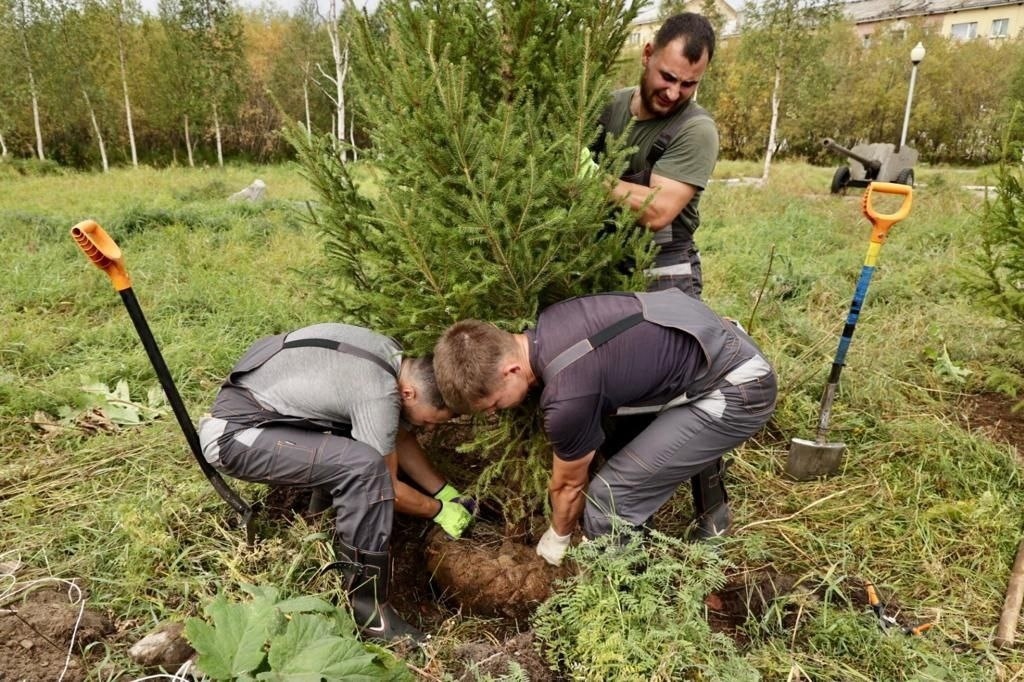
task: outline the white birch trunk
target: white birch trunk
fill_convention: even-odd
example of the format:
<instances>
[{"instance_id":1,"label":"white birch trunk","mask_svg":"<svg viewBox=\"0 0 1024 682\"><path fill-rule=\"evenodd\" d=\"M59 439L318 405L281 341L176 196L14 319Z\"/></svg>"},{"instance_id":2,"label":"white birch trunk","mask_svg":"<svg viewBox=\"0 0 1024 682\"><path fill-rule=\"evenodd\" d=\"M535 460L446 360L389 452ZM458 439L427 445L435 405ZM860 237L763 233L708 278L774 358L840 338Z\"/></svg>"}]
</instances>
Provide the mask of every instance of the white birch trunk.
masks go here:
<instances>
[{"instance_id":1,"label":"white birch trunk","mask_svg":"<svg viewBox=\"0 0 1024 682\"><path fill-rule=\"evenodd\" d=\"M357 149L355 145L354 136L354 117L349 123L349 136L353 157L353 161L358 161L358 153Z\"/></svg>"},{"instance_id":2,"label":"white birch trunk","mask_svg":"<svg viewBox=\"0 0 1024 682\"><path fill-rule=\"evenodd\" d=\"M23 50L29 83L31 102L36 139L36 149L39 160L45 160L44 150L41 130L38 95L34 74L31 65L31 58L24 29L20 34Z\"/></svg>"},{"instance_id":3,"label":"white birch trunk","mask_svg":"<svg viewBox=\"0 0 1024 682\"><path fill-rule=\"evenodd\" d=\"M776 69L771 101L771 119L768 143L766 151L762 177L762 182L767 182L769 175L770 166L776 144L778 121L779 107L781 96L781 78L782 70L780 65L776 65Z\"/></svg>"},{"instance_id":4,"label":"white birch trunk","mask_svg":"<svg viewBox=\"0 0 1024 682\"><path fill-rule=\"evenodd\" d=\"M190 131L188 115L184 115L184 129L187 152L187 155L189 167L194 167L193 148L190 137Z\"/></svg>"},{"instance_id":5,"label":"white birch trunk","mask_svg":"<svg viewBox=\"0 0 1024 682\"><path fill-rule=\"evenodd\" d=\"M308 88L309 78L309 66L307 62L303 70L303 98L305 118L305 125L307 133L307 140L311 140L311 114Z\"/></svg>"},{"instance_id":6,"label":"white birch trunk","mask_svg":"<svg viewBox=\"0 0 1024 682\"><path fill-rule=\"evenodd\" d=\"M125 113L133 167L138 168L138 160L136 144L133 125L133 119L130 100L127 76L125 48L124 47L120 30L121 17L119 14L118 19L119 24L118 29L118 44L120 72L124 99Z\"/></svg>"},{"instance_id":7,"label":"white birch trunk","mask_svg":"<svg viewBox=\"0 0 1024 682\"><path fill-rule=\"evenodd\" d=\"M213 106L213 118L215 130L216 145L217 151L218 165L223 168L224 164L223 158L221 130L219 123L218 109L215 103Z\"/></svg>"},{"instance_id":8,"label":"white birch trunk","mask_svg":"<svg viewBox=\"0 0 1024 682\"><path fill-rule=\"evenodd\" d=\"M105 143L98 123L96 115L87 91L83 88L81 91L85 100L101 156L103 172L105 173L109 172L109 166L108 159L105 147Z\"/></svg>"},{"instance_id":9,"label":"white birch trunk","mask_svg":"<svg viewBox=\"0 0 1024 682\"><path fill-rule=\"evenodd\" d=\"M35 82L29 69L31 94L31 100L37 147L37 155L40 160L45 160L40 120L38 97L35 90Z\"/></svg>"},{"instance_id":10,"label":"white birch trunk","mask_svg":"<svg viewBox=\"0 0 1024 682\"><path fill-rule=\"evenodd\" d=\"M8 157L8 150L1 130L0 133L0 158Z\"/></svg>"},{"instance_id":11,"label":"white birch trunk","mask_svg":"<svg viewBox=\"0 0 1024 682\"><path fill-rule=\"evenodd\" d=\"M347 44L343 47L338 29L338 18L336 0L331 0L329 8L329 14L325 23L330 41L335 68L333 80L335 87L335 94L333 99L336 109L334 134L339 141L344 143L346 139L345 129L346 119L345 112L344 83L348 70L349 50ZM341 154L341 159L343 163L347 161L347 151L342 147Z\"/></svg>"}]
</instances>

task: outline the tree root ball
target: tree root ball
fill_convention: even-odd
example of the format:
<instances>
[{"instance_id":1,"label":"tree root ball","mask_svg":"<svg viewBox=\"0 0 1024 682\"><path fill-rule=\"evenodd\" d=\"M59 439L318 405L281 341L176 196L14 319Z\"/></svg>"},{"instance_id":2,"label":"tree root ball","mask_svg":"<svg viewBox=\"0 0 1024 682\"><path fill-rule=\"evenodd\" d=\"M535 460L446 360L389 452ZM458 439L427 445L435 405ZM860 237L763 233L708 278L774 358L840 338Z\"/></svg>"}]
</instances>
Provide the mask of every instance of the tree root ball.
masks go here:
<instances>
[{"instance_id":1,"label":"tree root ball","mask_svg":"<svg viewBox=\"0 0 1024 682\"><path fill-rule=\"evenodd\" d=\"M466 613L479 616L493 616L524 620L530 616L536 607L551 594L554 581L571 574L567 566L555 567L548 564L535 553L534 547L503 536L494 528L483 522L478 521L471 536L455 540L436 528L428 537L425 551L427 566L434 582L442 591L442 596L456 602Z\"/></svg>"}]
</instances>

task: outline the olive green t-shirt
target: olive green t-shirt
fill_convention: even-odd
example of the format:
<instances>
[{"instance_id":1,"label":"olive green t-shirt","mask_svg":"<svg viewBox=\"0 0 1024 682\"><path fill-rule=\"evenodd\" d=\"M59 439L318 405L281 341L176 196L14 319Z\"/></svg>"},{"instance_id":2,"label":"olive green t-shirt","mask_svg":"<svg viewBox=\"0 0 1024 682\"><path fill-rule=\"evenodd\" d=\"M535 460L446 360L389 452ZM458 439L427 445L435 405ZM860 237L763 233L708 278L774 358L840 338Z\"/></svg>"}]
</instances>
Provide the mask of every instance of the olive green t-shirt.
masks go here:
<instances>
[{"instance_id":1,"label":"olive green t-shirt","mask_svg":"<svg viewBox=\"0 0 1024 682\"><path fill-rule=\"evenodd\" d=\"M709 113L692 101L685 107L669 117L634 122L625 145L637 148L630 157L622 178L649 170L660 176L691 185L697 189L694 197L673 221L671 227L655 232L655 240L660 246L657 265L668 265L679 261L679 256L685 253L700 222L699 203L702 193L710 178L717 160L719 145L717 128ZM634 120L630 112L629 102L637 87L631 87L614 92L608 116L602 117L607 121L606 132L614 136L620 136ZM682 125L652 169L646 158L661 132L681 118L685 119Z\"/></svg>"}]
</instances>

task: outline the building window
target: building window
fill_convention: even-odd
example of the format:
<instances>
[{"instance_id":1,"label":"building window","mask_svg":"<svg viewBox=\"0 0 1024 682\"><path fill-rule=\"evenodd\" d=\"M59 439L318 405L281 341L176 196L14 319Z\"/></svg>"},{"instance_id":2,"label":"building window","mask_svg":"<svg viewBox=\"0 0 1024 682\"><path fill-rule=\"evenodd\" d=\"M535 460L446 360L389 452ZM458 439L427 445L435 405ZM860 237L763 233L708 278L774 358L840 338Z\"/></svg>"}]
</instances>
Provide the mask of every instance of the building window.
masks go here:
<instances>
[{"instance_id":1,"label":"building window","mask_svg":"<svg viewBox=\"0 0 1024 682\"><path fill-rule=\"evenodd\" d=\"M633 32L630 36L628 41L630 45L640 45L640 36L641 38L640 32Z\"/></svg>"},{"instance_id":2,"label":"building window","mask_svg":"<svg viewBox=\"0 0 1024 682\"><path fill-rule=\"evenodd\" d=\"M1006 38L1009 34L1009 19L1005 18L992 20L989 36L993 38Z\"/></svg>"},{"instance_id":3,"label":"building window","mask_svg":"<svg viewBox=\"0 0 1024 682\"><path fill-rule=\"evenodd\" d=\"M951 38L959 40L967 40L975 38L977 34L977 22L967 22L961 23L952 24L950 34Z\"/></svg>"}]
</instances>

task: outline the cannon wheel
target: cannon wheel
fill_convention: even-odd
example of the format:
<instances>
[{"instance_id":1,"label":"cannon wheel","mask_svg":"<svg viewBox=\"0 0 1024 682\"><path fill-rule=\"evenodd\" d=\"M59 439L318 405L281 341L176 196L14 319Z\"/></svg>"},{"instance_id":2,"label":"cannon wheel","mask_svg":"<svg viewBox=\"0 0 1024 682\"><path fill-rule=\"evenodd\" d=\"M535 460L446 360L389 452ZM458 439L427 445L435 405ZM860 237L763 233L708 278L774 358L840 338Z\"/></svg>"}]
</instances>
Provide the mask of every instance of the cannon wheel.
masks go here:
<instances>
[{"instance_id":1,"label":"cannon wheel","mask_svg":"<svg viewBox=\"0 0 1024 682\"><path fill-rule=\"evenodd\" d=\"M851 172L848 166L839 166L836 170L833 176L830 190L832 194L840 194L846 189L851 179Z\"/></svg>"},{"instance_id":2,"label":"cannon wheel","mask_svg":"<svg viewBox=\"0 0 1024 682\"><path fill-rule=\"evenodd\" d=\"M899 171L895 181L898 184L906 185L912 187L914 186L915 180L913 169L906 168Z\"/></svg>"}]
</instances>

